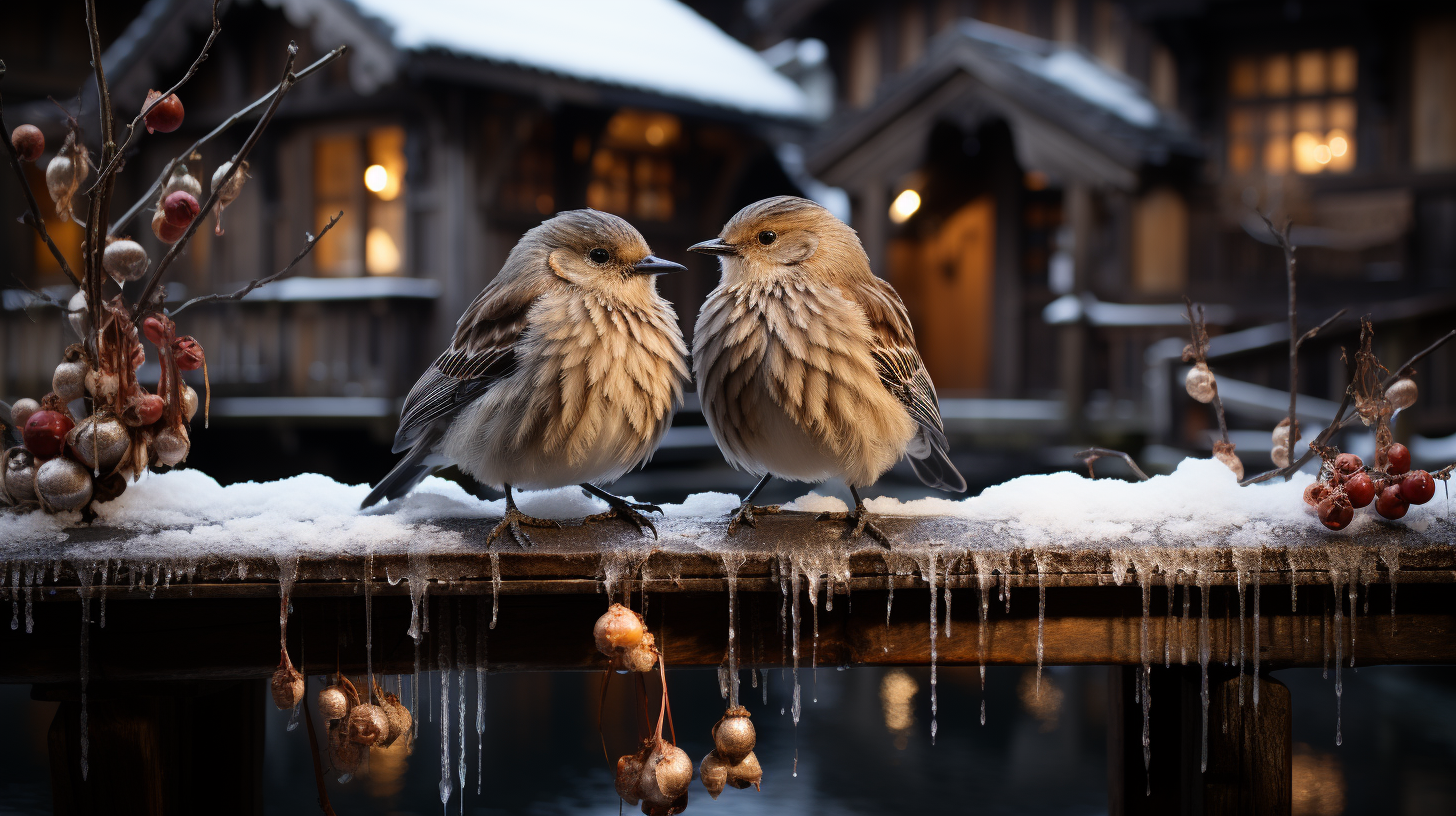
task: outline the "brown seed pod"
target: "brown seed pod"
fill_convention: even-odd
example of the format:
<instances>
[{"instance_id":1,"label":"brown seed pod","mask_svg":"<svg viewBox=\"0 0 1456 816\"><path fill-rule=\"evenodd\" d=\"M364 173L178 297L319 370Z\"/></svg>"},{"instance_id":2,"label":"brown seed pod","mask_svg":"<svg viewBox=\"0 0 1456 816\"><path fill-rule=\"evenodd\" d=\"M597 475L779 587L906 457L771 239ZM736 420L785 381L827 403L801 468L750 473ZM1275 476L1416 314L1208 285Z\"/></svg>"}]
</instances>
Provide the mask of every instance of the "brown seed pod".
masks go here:
<instances>
[{"instance_id":1,"label":"brown seed pod","mask_svg":"<svg viewBox=\"0 0 1456 816\"><path fill-rule=\"evenodd\" d=\"M642 640L645 629L640 615L619 603L613 603L595 622L593 634L597 649L609 658L618 651L631 648L638 645Z\"/></svg>"},{"instance_id":2,"label":"brown seed pod","mask_svg":"<svg viewBox=\"0 0 1456 816\"><path fill-rule=\"evenodd\" d=\"M357 771L367 750L365 747L350 740L348 736L349 728L345 722L335 722L330 728L329 735L329 749L330 761L334 768L342 774L352 774Z\"/></svg>"},{"instance_id":3,"label":"brown seed pod","mask_svg":"<svg viewBox=\"0 0 1456 816\"><path fill-rule=\"evenodd\" d=\"M4 471L0 478L0 493L13 505L33 504L37 501L34 480L36 465L33 454L23 447L18 446L6 450L3 463Z\"/></svg>"},{"instance_id":4,"label":"brown seed pod","mask_svg":"<svg viewBox=\"0 0 1456 816\"><path fill-rule=\"evenodd\" d=\"M16 127L12 132L11 143L21 161L35 162L44 152L45 140L42 131L34 125L28 124L23 124Z\"/></svg>"},{"instance_id":5,"label":"brown seed pod","mask_svg":"<svg viewBox=\"0 0 1456 816\"><path fill-rule=\"evenodd\" d=\"M631 672L649 672L655 667L658 659L658 654L655 648L655 637L650 633L644 633L639 644L623 651L614 656L613 662L618 669Z\"/></svg>"},{"instance_id":6,"label":"brown seed pod","mask_svg":"<svg viewBox=\"0 0 1456 816\"><path fill-rule=\"evenodd\" d=\"M89 154L86 147L75 140L75 132L68 134L61 149L48 165L45 173L47 189L56 206L56 211L62 221L69 219L72 201L78 189L89 174Z\"/></svg>"},{"instance_id":7,"label":"brown seed pod","mask_svg":"<svg viewBox=\"0 0 1456 816\"><path fill-rule=\"evenodd\" d=\"M640 781L642 770L642 758L634 753L620 757L617 763L615 775L615 786L620 798L628 805L637 805L641 799L640 786Z\"/></svg>"},{"instance_id":8,"label":"brown seed pod","mask_svg":"<svg viewBox=\"0 0 1456 816\"><path fill-rule=\"evenodd\" d=\"M129 239L112 240L103 251L103 267L110 276L119 283L123 283L137 280L148 270L149 258L144 248L138 243Z\"/></svg>"},{"instance_id":9,"label":"brown seed pod","mask_svg":"<svg viewBox=\"0 0 1456 816\"><path fill-rule=\"evenodd\" d=\"M222 211L237 198L248 176L249 164L245 159L239 169L230 179L225 179L232 166L232 161L225 162L216 169L211 180L211 186L218 195L218 199L215 211L216 216L215 235L222 236L224 231L221 225Z\"/></svg>"},{"instance_id":10,"label":"brown seed pod","mask_svg":"<svg viewBox=\"0 0 1456 816\"><path fill-rule=\"evenodd\" d=\"M185 459L190 449L190 443L185 426L178 426L165 428L158 432L152 441L152 451L159 463L170 467L175 466Z\"/></svg>"},{"instance_id":11,"label":"brown seed pod","mask_svg":"<svg viewBox=\"0 0 1456 816\"><path fill-rule=\"evenodd\" d=\"M1189 395L1201 403L1210 403L1216 394L1216 379L1205 362L1199 362L1188 373L1185 380L1185 387Z\"/></svg>"},{"instance_id":12,"label":"brown seed pod","mask_svg":"<svg viewBox=\"0 0 1456 816\"><path fill-rule=\"evenodd\" d=\"M395 694L389 693L384 696L384 701L381 707L384 711L389 721L389 732L381 747L388 747L401 737L410 733L413 726L412 715Z\"/></svg>"},{"instance_id":13,"label":"brown seed pod","mask_svg":"<svg viewBox=\"0 0 1456 816\"><path fill-rule=\"evenodd\" d=\"M1286 446L1277 444L1270 450L1270 456L1273 463L1277 468L1286 468L1290 465L1291 461L1289 457L1288 449Z\"/></svg>"},{"instance_id":14,"label":"brown seed pod","mask_svg":"<svg viewBox=\"0 0 1456 816\"><path fill-rule=\"evenodd\" d=\"M719 756L715 749L707 754L699 767L699 777L703 785L713 799L717 799L726 786L728 779L730 764Z\"/></svg>"},{"instance_id":15,"label":"brown seed pod","mask_svg":"<svg viewBox=\"0 0 1456 816\"><path fill-rule=\"evenodd\" d=\"M303 698L305 691L305 681L303 675L296 670L287 659L286 654L283 662L272 676L270 685L272 697L276 707L280 710L289 710L296 706Z\"/></svg>"},{"instance_id":16,"label":"brown seed pod","mask_svg":"<svg viewBox=\"0 0 1456 816\"><path fill-rule=\"evenodd\" d=\"M1393 410L1403 410L1411 407L1417 401L1419 392L1417 385L1412 379L1407 377L1396 380L1384 393Z\"/></svg>"},{"instance_id":17,"label":"brown seed pod","mask_svg":"<svg viewBox=\"0 0 1456 816\"><path fill-rule=\"evenodd\" d=\"M336 685L330 685L320 690L317 696L317 706L320 713L326 720L338 720L347 715L349 706L347 697L342 688Z\"/></svg>"},{"instance_id":18,"label":"brown seed pod","mask_svg":"<svg viewBox=\"0 0 1456 816\"><path fill-rule=\"evenodd\" d=\"M176 94L171 94L154 105L147 113L145 120L148 133L159 132L168 133L177 130L182 124L184 117L184 108ZM143 111L161 97L161 92L151 89L148 94L143 106Z\"/></svg>"},{"instance_id":19,"label":"brown seed pod","mask_svg":"<svg viewBox=\"0 0 1456 816\"><path fill-rule=\"evenodd\" d=\"M85 379L85 389L96 401L106 404L110 404L114 402L120 390L120 378L115 374L98 369L91 369L86 372Z\"/></svg>"},{"instance_id":20,"label":"brown seed pod","mask_svg":"<svg viewBox=\"0 0 1456 816\"><path fill-rule=\"evenodd\" d=\"M728 769L728 784L739 789L746 789L751 785L757 789L760 788L762 777L762 769L754 753L750 751L745 757Z\"/></svg>"},{"instance_id":21,"label":"brown seed pod","mask_svg":"<svg viewBox=\"0 0 1456 816\"><path fill-rule=\"evenodd\" d=\"M1229 468L1234 474L1236 479L1241 481L1244 477L1244 467L1241 461L1234 452L1235 448L1234 443L1214 442L1214 453L1213 457Z\"/></svg>"},{"instance_id":22,"label":"brown seed pod","mask_svg":"<svg viewBox=\"0 0 1456 816\"><path fill-rule=\"evenodd\" d=\"M62 362L58 365L53 374L52 385L54 393L64 401L68 403L84 396L87 367L83 362L78 360Z\"/></svg>"},{"instance_id":23,"label":"brown seed pod","mask_svg":"<svg viewBox=\"0 0 1456 816\"><path fill-rule=\"evenodd\" d=\"M753 750L756 742L756 734L747 709L739 706L728 710L711 730L717 753L731 764L736 763Z\"/></svg>"},{"instance_id":24,"label":"brown seed pod","mask_svg":"<svg viewBox=\"0 0 1456 816\"><path fill-rule=\"evenodd\" d=\"M77 510L86 505L92 498L93 484L91 475L83 466L72 460L61 457L57 457L48 460L36 468L34 477L35 493L43 508L52 513Z\"/></svg>"},{"instance_id":25,"label":"brown seed pod","mask_svg":"<svg viewBox=\"0 0 1456 816\"><path fill-rule=\"evenodd\" d=\"M686 793L693 774L693 766L686 752L679 748L664 742L659 742L643 761L639 787L643 801L659 806L670 806Z\"/></svg>"},{"instance_id":26,"label":"brown seed pod","mask_svg":"<svg viewBox=\"0 0 1456 816\"><path fill-rule=\"evenodd\" d=\"M362 704L351 708L347 719L350 741L369 747L381 744L388 736L390 725L389 718L380 706L369 704Z\"/></svg>"},{"instance_id":27,"label":"brown seed pod","mask_svg":"<svg viewBox=\"0 0 1456 816\"><path fill-rule=\"evenodd\" d=\"M40 409L40 402L30 398L20 398L12 404L10 417L13 428L23 428L32 414Z\"/></svg>"},{"instance_id":28,"label":"brown seed pod","mask_svg":"<svg viewBox=\"0 0 1456 816\"><path fill-rule=\"evenodd\" d=\"M192 175L185 164L179 164L173 171L162 191L158 200L158 209L161 209L162 204L169 195L175 192L181 191L189 193L195 199L202 199L202 190L200 182Z\"/></svg>"},{"instance_id":29,"label":"brown seed pod","mask_svg":"<svg viewBox=\"0 0 1456 816\"><path fill-rule=\"evenodd\" d=\"M121 462L131 445L131 438L125 426L114 417L106 414L92 414L74 426L67 435L67 445L72 456L93 471L110 472Z\"/></svg>"},{"instance_id":30,"label":"brown seed pod","mask_svg":"<svg viewBox=\"0 0 1456 816\"><path fill-rule=\"evenodd\" d=\"M189 422L191 421L197 412L199 405L198 393L189 385L183 384L181 388L181 394L184 414Z\"/></svg>"}]
</instances>

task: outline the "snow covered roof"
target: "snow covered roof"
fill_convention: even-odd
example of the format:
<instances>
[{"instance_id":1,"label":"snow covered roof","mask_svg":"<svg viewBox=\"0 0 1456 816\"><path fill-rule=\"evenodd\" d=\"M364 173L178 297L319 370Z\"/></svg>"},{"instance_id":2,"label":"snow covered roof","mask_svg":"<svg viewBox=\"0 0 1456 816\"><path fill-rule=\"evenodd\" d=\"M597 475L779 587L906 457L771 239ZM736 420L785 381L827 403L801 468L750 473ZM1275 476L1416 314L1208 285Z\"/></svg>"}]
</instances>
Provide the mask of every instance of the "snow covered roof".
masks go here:
<instances>
[{"instance_id":1,"label":"snow covered roof","mask_svg":"<svg viewBox=\"0 0 1456 816\"><path fill-rule=\"evenodd\" d=\"M796 84L771 68L758 54L676 0L429 0L350 0L364 14L386 24L396 48L413 51L442 50L462 56L487 60L582 80L653 92L711 105L782 118L801 118L808 112L805 96Z\"/></svg>"}]
</instances>

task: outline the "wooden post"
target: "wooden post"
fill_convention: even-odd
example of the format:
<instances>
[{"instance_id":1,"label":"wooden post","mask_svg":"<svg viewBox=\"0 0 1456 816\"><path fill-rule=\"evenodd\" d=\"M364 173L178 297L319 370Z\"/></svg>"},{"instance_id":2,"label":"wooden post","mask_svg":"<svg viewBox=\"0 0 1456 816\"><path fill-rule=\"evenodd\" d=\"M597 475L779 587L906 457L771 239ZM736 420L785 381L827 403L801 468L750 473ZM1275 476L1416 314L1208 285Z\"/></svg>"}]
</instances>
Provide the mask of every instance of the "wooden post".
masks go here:
<instances>
[{"instance_id":1,"label":"wooden post","mask_svg":"<svg viewBox=\"0 0 1456 816\"><path fill-rule=\"evenodd\" d=\"M1150 767L1145 771L1142 738L1142 708L1134 695L1142 668L1135 666L1112 667L1109 682L1109 816L1289 816L1292 807L1291 710L1289 689L1277 680L1245 674L1242 705L1239 700L1240 677L1225 667L1209 667L1208 768L1202 772L1203 734L1200 698L1201 682L1197 667L1155 667L1151 670ZM1259 683L1260 701L1256 711L1252 698L1253 684Z\"/></svg>"},{"instance_id":2,"label":"wooden post","mask_svg":"<svg viewBox=\"0 0 1456 816\"><path fill-rule=\"evenodd\" d=\"M208 814L257 816L263 813L262 789L266 680L246 681L192 681L113 685L92 683L87 699L87 772L83 780L80 723L81 705L77 686L34 686L35 697L61 701L48 735L55 816L131 816L146 816L193 813L205 801Z\"/></svg>"}]
</instances>

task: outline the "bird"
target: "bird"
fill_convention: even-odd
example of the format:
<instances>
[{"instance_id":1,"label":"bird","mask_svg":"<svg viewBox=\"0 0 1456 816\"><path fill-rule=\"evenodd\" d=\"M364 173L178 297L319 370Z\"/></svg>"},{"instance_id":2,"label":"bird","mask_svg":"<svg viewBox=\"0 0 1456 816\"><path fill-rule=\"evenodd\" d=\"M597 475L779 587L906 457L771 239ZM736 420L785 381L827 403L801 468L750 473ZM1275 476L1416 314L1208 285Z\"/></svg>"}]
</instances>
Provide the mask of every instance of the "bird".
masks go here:
<instances>
[{"instance_id":1,"label":"bird","mask_svg":"<svg viewBox=\"0 0 1456 816\"><path fill-rule=\"evenodd\" d=\"M819 204L799 197L779 196L748 205L730 219L716 238L693 245L689 251L719 256L722 278L701 307L693 337L693 366L700 403L713 437L731 466L762 477L729 518L730 535L742 524L755 525L755 512L777 513L778 506L754 507L753 500L772 477L815 483L838 477L847 484L856 504L852 512L820 514L818 518L851 522L850 538L866 533L888 547L889 539L872 519L859 494L904 456L926 486L963 493L967 482L951 462L935 389L917 349L907 310L890 284L872 274L869 260L855 231Z\"/></svg>"},{"instance_id":2,"label":"bird","mask_svg":"<svg viewBox=\"0 0 1456 816\"><path fill-rule=\"evenodd\" d=\"M433 470L452 464L481 483L505 491L506 513L487 539L487 545L506 532L522 547L532 543L521 527L559 527L557 522L526 516L516 507L511 489L540 490L576 484L611 507L587 521L617 517L656 535L656 528L643 512L662 512L656 505L626 501L599 488L648 460L668 428L688 378L687 351L674 308L656 292L656 274L684 271L684 266L654 255L638 230L618 216L589 209L561 212L522 235L498 273L460 317L451 344L409 390L392 450L407 454L364 499L360 509L402 496Z\"/></svg>"}]
</instances>

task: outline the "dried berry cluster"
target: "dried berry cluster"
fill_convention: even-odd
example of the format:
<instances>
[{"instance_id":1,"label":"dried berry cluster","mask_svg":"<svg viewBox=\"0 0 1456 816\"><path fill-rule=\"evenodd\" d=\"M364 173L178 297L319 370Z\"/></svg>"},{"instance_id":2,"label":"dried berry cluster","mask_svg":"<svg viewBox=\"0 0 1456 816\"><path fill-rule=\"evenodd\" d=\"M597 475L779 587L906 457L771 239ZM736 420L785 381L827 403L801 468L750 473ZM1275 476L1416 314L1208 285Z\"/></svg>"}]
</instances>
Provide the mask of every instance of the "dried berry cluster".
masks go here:
<instances>
[{"instance_id":1,"label":"dried berry cluster","mask_svg":"<svg viewBox=\"0 0 1456 816\"><path fill-rule=\"evenodd\" d=\"M1384 470L1367 468L1361 458L1351 453L1341 453L1326 462L1318 480L1305 490L1305 502L1315 508L1322 523L1330 529L1339 530L1349 525L1354 518L1354 510L1373 504L1375 512L1382 517L1391 520L1402 518L1413 504L1425 504L1435 495L1435 478L1427 470L1410 470L1410 454L1406 446L1394 442L1383 449Z\"/></svg>"},{"instance_id":2,"label":"dried berry cluster","mask_svg":"<svg viewBox=\"0 0 1456 816\"><path fill-rule=\"evenodd\" d=\"M329 685L319 691L316 701L320 715L329 722L328 755L332 766L341 774L356 773L370 747L388 748L401 738L410 734L413 727L412 715L395 694L385 692L376 684L372 684L370 701L365 701L357 688L347 677L339 673ZM277 691L280 683L288 680L282 667L274 676L274 700L279 709L288 709L303 699L303 684L301 675L297 681L297 695L280 698Z\"/></svg>"},{"instance_id":3,"label":"dried berry cluster","mask_svg":"<svg viewBox=\"0 0 1456 816\"><path fill-rule=\"evenodd\" d=\"M738 706L728 710L711 730L715 747L700 764L699 773L702 783L715 800L727 785L743 790L751 785L758 789L762 780L762 769L753 751L756 740L756 734L746 707Z\"/></svg>"},{"instance_id":4,"label":"dried berry cluster","mask_svg":"<svg viewBox=\"0 0 1456 816\"><path fill-rule=\"evenodd\" d=\"M646 630L645 623L639 614L619 603L613 603L609 608L595 623L593 634L597 649L611 660L611 669L626 672L650 672L658 662L659 654L655 646L655 637Z\"/></svg>"}]
</instances>

